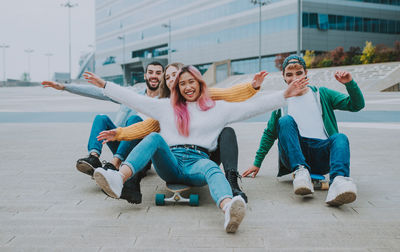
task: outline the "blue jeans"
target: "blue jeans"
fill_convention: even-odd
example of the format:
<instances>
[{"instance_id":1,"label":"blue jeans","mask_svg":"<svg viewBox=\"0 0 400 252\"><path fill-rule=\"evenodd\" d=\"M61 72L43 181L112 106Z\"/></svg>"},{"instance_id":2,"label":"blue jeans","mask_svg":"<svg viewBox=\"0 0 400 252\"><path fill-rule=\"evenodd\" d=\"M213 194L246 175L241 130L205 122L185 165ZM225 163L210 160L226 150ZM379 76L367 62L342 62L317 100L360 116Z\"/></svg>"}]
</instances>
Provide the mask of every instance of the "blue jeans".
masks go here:
<instances>
[{"instance_id":1,"label":"blue jeans","mask_svg":"<svg viewBox=\"0 0 400 252\"><path fill-rule=\"evenodd\" d=\"M143 169L147 163L151 160L157 173L162 179L168 183L172 183L185 184L191 186L203 186L208 184L211 196L218 206L223 199L228 198L232 198L232 190L227 180L218 165L209 159L208 155L203 152L184 148L178 148L170 149L164 139L157 133L153 132L142 140L133 150L128 156L126 160L123 164L128 165L132 170L133 174Z\"/></svg>"},{"instance_id":2,"label":"blue jeans","mask_svg":"<svg viewBox=\"0 0 400 252\"><path fill-rule=\"evenodd\" d=\"M96 153L100 156L102 150L102 146L103 146L102 142L97 140L99 133L105 130L109 130L117 128L111 120L107 115L97 115L94 120L91 131L88 143L88 149L89 155L92 151ZM137 144L142 140L140 139L136 140L128 141L118 141L108 142L107 144L110 149L114 155L116 157L123 161ZM129 117L127 121L125 126L128 126L143 120L139 116L135 115L130 117Z\"/></svg>"},{"instance_id":3,"label":"blue jeans","mask_svg":"<svg viewBox=\"0 0 400 252\"><path fill-rule=\"evenodd\" d=\"M292 171L296 169L298 165L302 165L308 168L310 173L319 174L330 174L330 181L332 182L335 177L339 175L348 177L350 172L350 157L349 142L346 135L339 133L335 133L325 140L301 137L296 123L292 116L287 115L280 118L278 122L278 140L279 158L281 163Z\"/></svg>"}]
</instances>

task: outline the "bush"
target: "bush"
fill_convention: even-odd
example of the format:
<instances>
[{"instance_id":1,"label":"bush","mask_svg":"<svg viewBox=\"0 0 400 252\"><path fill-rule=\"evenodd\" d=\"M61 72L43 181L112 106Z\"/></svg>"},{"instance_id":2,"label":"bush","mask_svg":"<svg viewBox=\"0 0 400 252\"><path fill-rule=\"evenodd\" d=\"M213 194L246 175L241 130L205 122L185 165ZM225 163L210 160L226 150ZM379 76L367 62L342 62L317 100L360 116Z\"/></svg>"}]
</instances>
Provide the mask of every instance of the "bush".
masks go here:
<instances>
[{"instance_id":1,"label":"bush","mask_svg":"<svg viewBox=\"0 0 400 252\"><path fill-rule=\"evenodd\" d=\"M366 41L365 46L362 53L360 60L362 64L368 64L373 62L375 55L375 48L370 41Z\"/></svg>"},{"instance_id":2,"label":"bush","mask_svg":"<svg viewBox=\"0 0 400 252\"><path fill-rule=\"evenodd\" d=\"M287 56L288 57L291 54L289 53L281 53L283 54L278 54L275 59L275 66L276 68L282 70L280 71L284 70L282 68L283 62Z\"/></svg>"},{"instance_id":3,"label":"bush","mask_svg":"<svg viewBox=\"0 0 400 252\"><path fill-rule=\"evenodd\" d=\"M306 50L304 57L303 57L306 63L306 67L309 68L311 68L313 64L315 56L315 51L312 51Z\"/></svg>"},{"instance_id":4,"label":"bush","mask_svg":"<svg viewBox=\"0 0 400 252\"><path fill-rule=\"evenodd\" d=\"M321 64L321 67L330 67L335 63L330 59L325 58L325 59L322 60L320 64Z\"/></svg>"},{"instance_id":5,"label":"bush","mask_svg":"<svg viewBox=\"0 0 400 252\"><path fill-rule=\"evenodd\" d=\"M333 50L332 50L330 54L330 58L329 58L334 66L339 66L344 64L346 56L346 54L343 47L338 47Z\"/></svg>"}]
</instances>

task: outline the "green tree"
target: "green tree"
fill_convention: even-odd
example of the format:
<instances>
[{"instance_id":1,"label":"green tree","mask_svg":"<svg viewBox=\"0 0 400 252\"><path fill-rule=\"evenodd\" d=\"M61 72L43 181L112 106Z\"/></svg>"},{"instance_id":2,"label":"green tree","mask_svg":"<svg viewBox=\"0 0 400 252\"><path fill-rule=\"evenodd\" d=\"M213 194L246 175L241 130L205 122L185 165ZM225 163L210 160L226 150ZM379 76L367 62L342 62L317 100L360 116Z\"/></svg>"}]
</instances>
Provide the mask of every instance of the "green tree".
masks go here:
<instances>
[{"instance_id":1,"label":"green tree","mask_svg":"<svg viewBox=\"0 0 400 252\"><path fill-rule=\"evenodd\" d=\"M375 55L375 48L370 41L366 41L366 43L361 56L360 60L362 64L368 64L373 62Z\"/></svg>"},{"instance_id":2,"label":"green tree","mask_svg":"<svg viewBox=\"0 0 400 252\"><path fill-rule=\"evenodd\" d=\"M310 51L311 50L306 50L304 57L303 57L306 63L306 67L308 68L312 68L311 67L315 58L315 52L314 50Z\"/></svg>"},{"instance_id":3,"label":"green tree","mask_svg":"<svg viewBox=\"0 0 400 252\"><path fill-rule=\"evenodd\" d=\"M31 80L30 75L29 73L25 72L23 73L22 73L21 77L21 81L25 81L29 82Z\"/></svg>"}]
</instances>

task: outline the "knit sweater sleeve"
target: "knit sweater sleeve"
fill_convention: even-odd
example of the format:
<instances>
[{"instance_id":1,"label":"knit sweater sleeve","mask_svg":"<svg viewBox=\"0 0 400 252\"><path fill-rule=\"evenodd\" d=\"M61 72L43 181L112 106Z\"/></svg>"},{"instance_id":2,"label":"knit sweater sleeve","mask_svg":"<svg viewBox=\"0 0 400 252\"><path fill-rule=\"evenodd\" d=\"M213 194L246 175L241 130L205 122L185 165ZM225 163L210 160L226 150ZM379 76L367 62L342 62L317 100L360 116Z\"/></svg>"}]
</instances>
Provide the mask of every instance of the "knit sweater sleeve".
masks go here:
<instances>
[{"instance_id":1,"label":"knit sweater sleeve","mask_svg":"<svg viewBox=\"0 0 400 252\"><path fill-rule=\"evenodd\" d=\"M250 118L262 113L273 110L283 107L286 103L286 99L284 97L284 91L280 91L272 94L260 94L255 97L244 102L233 103L225 104L228 108L224 111L224 115L228 123L236 122Z\"/></svg>"},{"instance_id":2,"label":"knit sweater sleeve","mask_svg":"<svg viewBox=\"0 0 400 252\"><path fill-rule=\"evenodd\" d=\"M356 112L364 108L365 104L364 98L362 93L356 82L353 80L345 84L346 89L348 93L348 95L327 88L323 88L326 90L324 90L328 95L331 104L333 109L344 110L354 112Z\"/></svg>"},{"instance_id":3,"label":"knit sweater sleeve","mask_svg":"<svg viewBox=\"0 0 400 252\"><path fill-rule=\"evenodd\" d=\"M165 106L169 99L157 99L138 94L131 90L129 90L111 82L107 82L107 84L104 90L104 94L114 100L126 105L126 106L156 119L160 118L165 112L165 109L169 109L169 106Z\"/></svg>"},{"instance_id":4,"label":"knit sweater sleeve","mask_svg":"<svg viewBox=\"0 0 400 252\"><path fill-rule=\"evenodd\" d=\"M241 102L246 100L250 98L255 95L258 91L259 90L254 89L251 83L241 83L243 84L238 84L233 86L229 88L211 88L209 89L210 95L213 100L224 100L228 102Z\"/></svg>"},{"instance_id":5,"label":"knit sweater sleeve","mask_svg":"<svg viewBox=\"0 0 400 252\"><path fill-rule=\"evenodd\" d=\"M160 130L159 122L157 120L150 118L149 118L145 120L144 121L133 124L127 127L120 127L115 131L117 131L116 140L121 141L129 141L137 139L141 139L143 138L152 132L159 132Z\"/></svg>"},{"instance_id":6,"label":"knit sweater sleeve","mask_svg":"<svg viewBox=\"0 0 400 252\"><path fill-rule=\"evenodd\" d=\"M92 85L80 84L66 84L65 87L65 91L79 95L91 98L110 101L117 103L117 102L104 95L102 89L98 87Z\"/></svg>"}]
</instances>

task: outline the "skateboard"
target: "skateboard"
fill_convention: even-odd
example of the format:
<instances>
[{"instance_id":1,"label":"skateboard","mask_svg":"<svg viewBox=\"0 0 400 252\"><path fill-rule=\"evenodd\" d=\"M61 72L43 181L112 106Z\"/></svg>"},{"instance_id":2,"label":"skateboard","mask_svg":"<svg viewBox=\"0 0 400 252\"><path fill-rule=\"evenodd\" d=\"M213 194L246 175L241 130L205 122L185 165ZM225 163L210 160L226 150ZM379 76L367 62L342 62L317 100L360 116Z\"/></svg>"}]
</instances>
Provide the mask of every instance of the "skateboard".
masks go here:
<instances>
[{"instance_id":1,"label":"skateboard","mask_svg":"<svg viewBox=\"0 0 400 252\"><path fill-rule=\"evenodd\" d=\"M329 180L326 176L317 174L310 174L311 179L315 190L328 190L329 188Z\"/></svg>"},{"instance_id":2,"label":"skateboard","mask_svg":"<svg viewBox=\"0 0 400 252\"><path fill-rule=\"evenodd\" d=\"M172 184L166 183L166 189L169 191L173 193L173 195L169 198L165 198L165 194L156 194L155 201L156 205L159 206L165 205L165 202L188 202L190 206L198 206L199 204L199 196L196 194L190 194L189 198L186 198L181 195L181 191L182 192L189 190L191 187L187 185L179 184Z\"/></svg>"}]
</instances>

